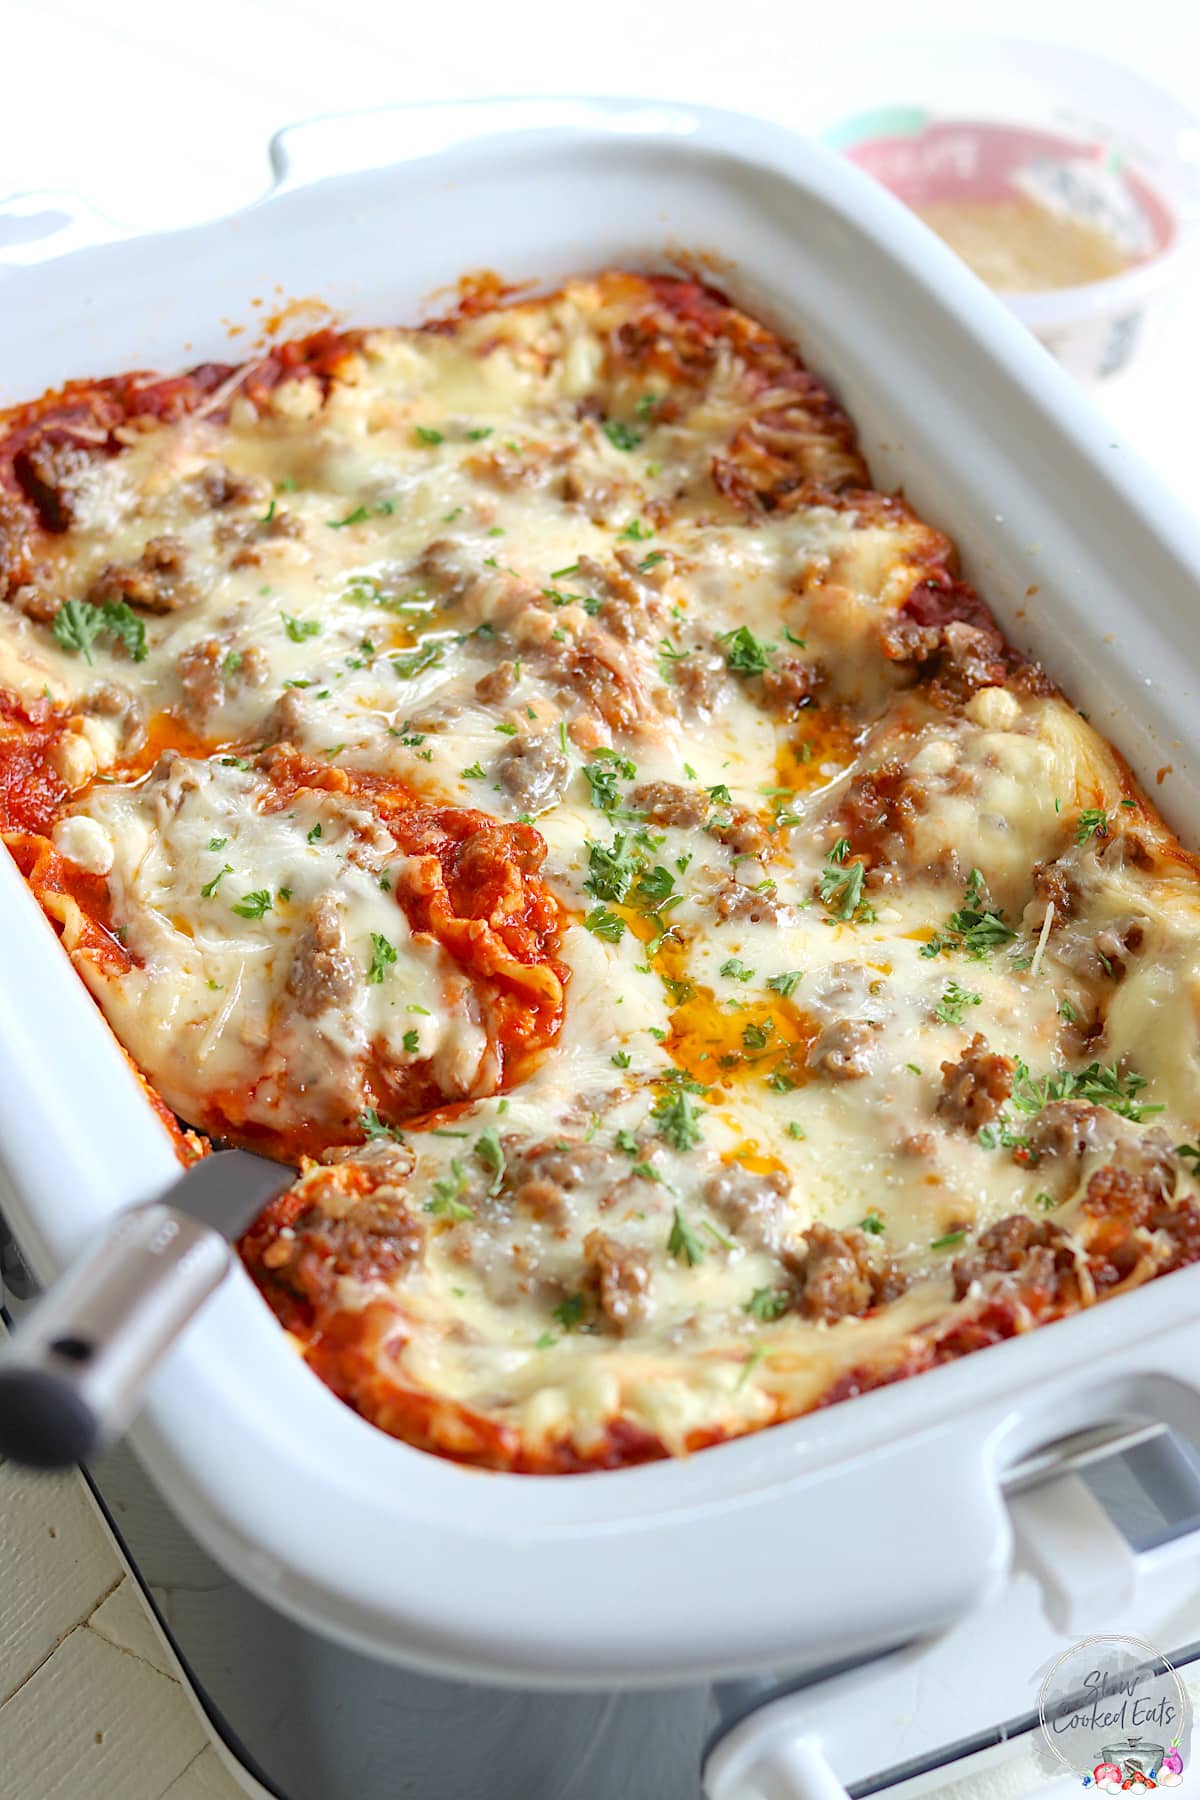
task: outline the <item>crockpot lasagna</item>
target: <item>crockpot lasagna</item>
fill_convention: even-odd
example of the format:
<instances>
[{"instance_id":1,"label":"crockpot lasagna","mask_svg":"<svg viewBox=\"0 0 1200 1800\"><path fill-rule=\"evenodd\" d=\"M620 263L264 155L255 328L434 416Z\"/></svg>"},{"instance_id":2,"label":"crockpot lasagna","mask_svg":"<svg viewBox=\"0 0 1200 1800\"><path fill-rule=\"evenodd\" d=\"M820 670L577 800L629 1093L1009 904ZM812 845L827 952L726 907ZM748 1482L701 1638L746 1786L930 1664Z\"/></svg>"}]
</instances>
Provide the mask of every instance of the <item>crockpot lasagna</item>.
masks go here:
<instances>
[{"instance_id":1,"label":"crockpot lasagna","mask_svg":"<svg viewBox=\"0 0 1200 1800\"><path fill-rule=\"evenodd\" d=\"M188 1156L217 1139L265 1151L299 1173L243 1240L244 1263L303 1358L361 1416L414 1445L491 1468L546 1472L606 1468L703 1447L913 1373L1108 1298L1200 1255L1196 1190L1198 873L1117 754L1000 632L940 533L871 485L850 421L789 345L697 281L611 272L517 304L478 282L452 317L416 329L322 332L237 366L71 383L0 422L0 793L6 844Z\"/></svg>"}]
</instances>

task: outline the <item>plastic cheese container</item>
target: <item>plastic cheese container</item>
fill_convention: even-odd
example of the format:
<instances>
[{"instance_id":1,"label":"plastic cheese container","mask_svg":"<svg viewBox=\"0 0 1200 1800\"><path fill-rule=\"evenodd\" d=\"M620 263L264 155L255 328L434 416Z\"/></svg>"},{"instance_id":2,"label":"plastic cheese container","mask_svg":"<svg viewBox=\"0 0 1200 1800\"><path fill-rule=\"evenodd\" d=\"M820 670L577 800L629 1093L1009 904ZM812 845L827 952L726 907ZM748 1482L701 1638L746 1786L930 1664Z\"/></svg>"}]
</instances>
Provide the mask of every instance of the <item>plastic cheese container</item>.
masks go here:
<instances>
[{"instance_id":1,"label":"plastic cheese container","mask_svg":"<svg viewBox=\"0 0 1200 1800\"><path fill-rule=\"evenodd\" d=\"M806 127L881 182L945 238L1075 376L1096 380L1126 367L1194 247L1200 211L1200 124L1178 101L1146 80L1094 56L1056 46L967 36L884 39L819 71Z\"/></svg>"}]
</instances>

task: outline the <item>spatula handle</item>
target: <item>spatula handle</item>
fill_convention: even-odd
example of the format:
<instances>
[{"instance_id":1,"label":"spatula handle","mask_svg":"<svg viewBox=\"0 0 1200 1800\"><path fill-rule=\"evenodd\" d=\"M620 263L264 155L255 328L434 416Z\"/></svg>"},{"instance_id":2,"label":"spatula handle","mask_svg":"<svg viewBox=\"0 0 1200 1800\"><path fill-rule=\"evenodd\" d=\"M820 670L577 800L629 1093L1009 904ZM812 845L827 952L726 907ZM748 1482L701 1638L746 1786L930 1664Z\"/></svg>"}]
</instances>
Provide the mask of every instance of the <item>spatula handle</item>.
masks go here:
<instances>
[{"instance_id":1,"label":"spatula handle","mask_svg":"<svg viewBox=\"0 0 1200 1800\"><path fill-rule=\"evenodd\" d=\"M118 1214L21 1323L0 1355L0 1454L32 1467L57 1468L80 1462L120 1434L136 1410L145 1385L158 1361L232 1265L232 1248L218 1232L168 1205L155 1202Z\"/></svg>"}]
</instances>

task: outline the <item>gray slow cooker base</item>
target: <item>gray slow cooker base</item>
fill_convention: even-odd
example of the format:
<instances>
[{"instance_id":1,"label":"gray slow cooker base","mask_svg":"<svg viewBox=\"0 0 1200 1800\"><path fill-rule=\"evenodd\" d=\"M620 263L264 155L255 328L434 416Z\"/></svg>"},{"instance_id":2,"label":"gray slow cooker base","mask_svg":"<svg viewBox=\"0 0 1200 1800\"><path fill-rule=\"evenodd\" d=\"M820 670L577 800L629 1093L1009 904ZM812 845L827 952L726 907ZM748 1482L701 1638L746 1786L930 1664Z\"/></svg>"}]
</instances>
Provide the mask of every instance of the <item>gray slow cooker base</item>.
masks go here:
<instances>
[{"instance_id":1,"label":"gray slow cooker base","mask_svg":"<svg viewBox=\"0 0 1200 1800\"><path fill-rule=\"evenodd\" d=\"M487 1688L413 1674L349 1651L286 1619L231 1580L185 1532L126 1450L118 1449L92 1466L92 1481L132 1564L154 1600L216 1728L259 1780L292 1800L697 1800L702 1749L718 1715L711 1687L653 1693L548 1694Z\"/></svg>"}]
</instances>

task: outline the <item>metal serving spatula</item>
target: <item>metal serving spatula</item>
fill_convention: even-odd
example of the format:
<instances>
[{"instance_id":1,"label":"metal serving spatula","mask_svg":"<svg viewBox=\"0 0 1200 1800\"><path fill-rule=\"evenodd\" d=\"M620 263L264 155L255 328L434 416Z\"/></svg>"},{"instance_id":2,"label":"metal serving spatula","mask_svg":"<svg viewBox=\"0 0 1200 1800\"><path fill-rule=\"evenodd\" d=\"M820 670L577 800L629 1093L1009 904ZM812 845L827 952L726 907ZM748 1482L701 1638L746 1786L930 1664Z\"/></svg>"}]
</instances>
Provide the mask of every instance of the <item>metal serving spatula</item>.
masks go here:
<instances>
[{"instance_id":1,"label":"metal serving spatula","mask_svg":"<svg viewBox=\"0 0 1200 1800\"><path fill-rule=\"evenodd\" d=\"M292 1182L294 1171L243 1150L215 1152L192 1166L160 1197L116 1215L22 1321L0 1354L0 1454L32 1467L56 1468L82 1461L121 1434L136 1411L147 1380L185 1326L223 1280L235 1259L230 1243L248 1227L267 1202Z\"/></svg>"}]
</instances>

